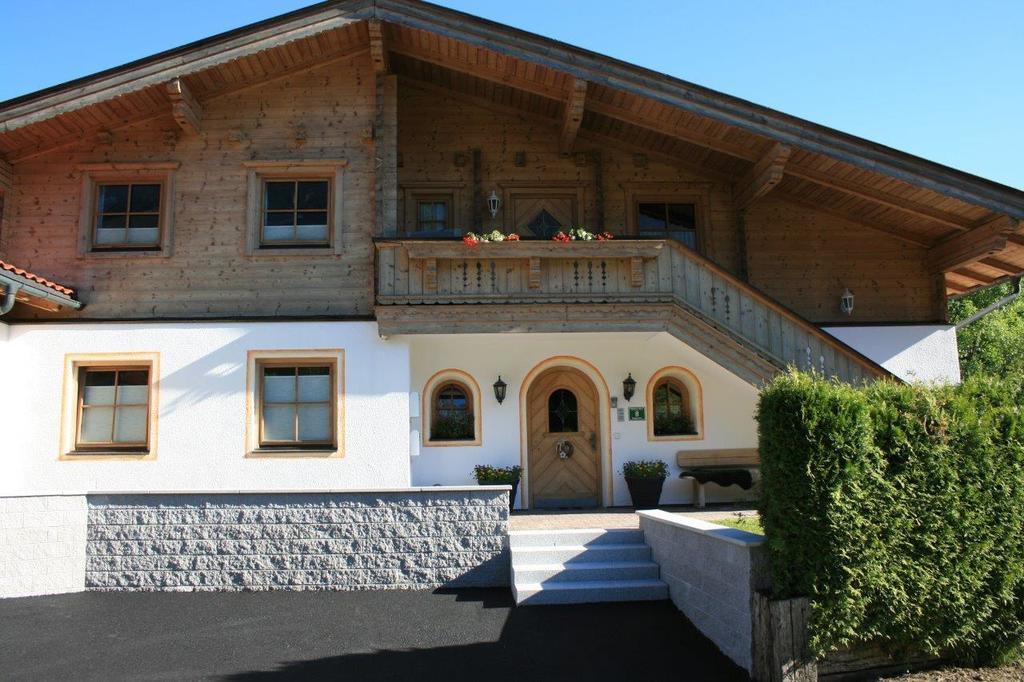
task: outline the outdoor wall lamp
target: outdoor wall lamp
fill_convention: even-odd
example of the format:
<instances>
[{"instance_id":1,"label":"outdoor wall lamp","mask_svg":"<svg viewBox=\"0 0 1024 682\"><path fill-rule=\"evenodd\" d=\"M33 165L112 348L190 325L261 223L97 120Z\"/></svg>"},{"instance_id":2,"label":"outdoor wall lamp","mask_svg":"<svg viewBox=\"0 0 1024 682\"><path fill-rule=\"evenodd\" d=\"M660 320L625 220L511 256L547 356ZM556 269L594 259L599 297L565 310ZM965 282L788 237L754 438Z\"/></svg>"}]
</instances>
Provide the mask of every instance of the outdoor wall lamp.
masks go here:
<instances>
[{"instance_id":1,"label":"outdoor wall lamp","mask_svg":"<svg viewBox=\"0 0 1024 682\"><path fill-rule=\"evenodd\" d=\"M507 383L502 380L500 374L497 381L493 385L495 398L499 404L502 404L506 396Z\"/></svg>"},{"instance_id":2,"label":"outdoor wall lamp","mask_svg":"<svg viewBox=\"0 0 1024 682\"><path fill-rule=\"evenodd\" d=\"M492 190L487 199L487 203L488 209L492 218L496 217L501 204L501 198L497 195L496 190Z\"/></svg>"},{"instance_id":3,"label":"outdoor wall lamp","mask_svg":"<svg viewBox=\"0 0 1024 682\"><path fill-rule=\"evenodd\" d=\"M632 377L630 372L627 379L623 380L623 397L628 403L634 394L636 385L636 381Z\"/></svg>"},{"instance_id":4,"label":"outdoor wall lamp","mask_svg":"<svg viewBox=\"0 0 1024 682\"><path fill-rule=\"evenodd\" d=\"M854 295L847 287L841 296L840 305L841 311L848 316L852 314L854 307Z\"/></svg>"}]
</instances>

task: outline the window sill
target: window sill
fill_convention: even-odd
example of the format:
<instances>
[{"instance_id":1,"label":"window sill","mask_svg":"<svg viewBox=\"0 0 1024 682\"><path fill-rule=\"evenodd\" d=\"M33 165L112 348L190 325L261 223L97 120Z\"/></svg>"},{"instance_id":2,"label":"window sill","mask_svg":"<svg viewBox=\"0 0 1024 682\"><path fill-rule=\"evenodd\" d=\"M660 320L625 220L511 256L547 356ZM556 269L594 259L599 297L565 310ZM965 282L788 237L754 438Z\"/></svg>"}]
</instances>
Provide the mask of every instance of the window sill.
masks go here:
<instances>
[{"instance_id":1,"label":"window sill","mask_svg":"<svg viewBox=\"0 0 1024 682\"><path fill-rule=\"evenodd\" d=\"M311 257L330 258L338 258L341 254L340 249L332 246L310 246L308 247L259 247L249 251L248 256L258 259L258 258L273 257L277 258L286 257L300 257L307 258Z\"/></svg>"},{"instance_id":2,"label":"window sill","mask_svg":"<svg viewBox=\"0 0 1024 682\"><path fill-rule=\"evenodd\" d=\"M684 441L697 441L705 439L703 434L684 434L682 435L670 435L660 436L652 435L648 437L648 442L661 442Z\"/></svg>"},{"instance_id":3,"label":"window sill","mask_svg":"<svg viewBox=\"0 0 1024 682\"><path fill-rule=\"evenodd\" d=\"M482 444L481 439L475 439L473 440L449 440L445 441L437 440L427 440L423 443L423 447L472 447L481 446Z\"/></svg>"},{"instance_id":4,"label":"window sill","mask_svg":"<svg viewBox=\"0 0 1024 682\"><path fill-rule=\"evenodd\" d=\"M153 249L137 249L139 250L127 249L122 250L116 249L96 249L90 248L82 253L82 257L87 258L114 258L119 259L144 258L167 258L172 255L169 251L161 248Z\"/></svg>"},{"instance_id":5,"label":"window sill","mask_svg":"<svg viewBox=\"0 0 1024 682\"><path fill-rule=\"evenodd\" d=\"M323 459L330 458L340 458L341 454L337 447L312 448L294 448L285 447L281 448L258 448L251 451L246 454L246 458L269 459L275 458L288 459L313 458Z\"/></svg>"},{"instance_id":6,"label":"window sill","mask_svg":"<svg viewBox=\"0 0 1024 682\"><path fill-rule=\"evenodd\" d=\"M63 461L86 460L108 460L133 461L156 460L155 451L143 450L120 450L108 449L106 450L72 450L60 455L59 459Z\"/></svg>"}]
</instances>

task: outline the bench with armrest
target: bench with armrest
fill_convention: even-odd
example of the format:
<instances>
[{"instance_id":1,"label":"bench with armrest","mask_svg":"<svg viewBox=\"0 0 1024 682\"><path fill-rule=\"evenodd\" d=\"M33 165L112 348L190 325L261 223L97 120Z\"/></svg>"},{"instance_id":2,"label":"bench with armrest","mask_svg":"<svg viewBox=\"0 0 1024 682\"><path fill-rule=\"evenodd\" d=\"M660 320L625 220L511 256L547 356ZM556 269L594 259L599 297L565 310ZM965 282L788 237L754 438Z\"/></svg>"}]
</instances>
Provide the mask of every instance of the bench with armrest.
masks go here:
<instances>
[{"instance_id":1,"label":"bench with armrest","mask_svg":"<svg viewBox=\"0 0 1024 682\"><path fill-rule=\"evenodd\" d=\"M750 490L753 486L755 473L759 468L759 456L756 448L740 448L742 449L686 450L677 452L677 464L682 470L678 477L694 479L694 498L696 506L701 508L705 507L705 496L704 485L709 482L722 486L738 485L742 490Z\"/></svg>"}]
</instances>

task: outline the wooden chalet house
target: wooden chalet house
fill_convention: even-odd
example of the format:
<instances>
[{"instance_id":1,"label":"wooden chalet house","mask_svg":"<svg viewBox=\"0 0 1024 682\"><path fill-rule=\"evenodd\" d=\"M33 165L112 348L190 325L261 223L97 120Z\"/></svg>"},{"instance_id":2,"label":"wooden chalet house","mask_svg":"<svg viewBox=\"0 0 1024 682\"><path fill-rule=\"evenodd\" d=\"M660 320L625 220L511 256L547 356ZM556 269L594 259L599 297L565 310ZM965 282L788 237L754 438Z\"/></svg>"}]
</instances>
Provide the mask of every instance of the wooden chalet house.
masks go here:
<instances>
[{"instance_id":1,"label":"wooden chalet house","mask_svg":"<svg viewBox=\"0 0 1024 682\"><path fill-rule=\"evenodd\" d=\"M4 455L0 492L360 489L471 484L474 464L523 466L518 506L630 504L620 467L628 459L661 458L672 467L663 502L691 501L692 486L676 477L678 452L687 461L752 463L756 446L754 412L758 385L791 364L852 381L894 376L909 380L959 380L955 335L945 318L947 298L1024 273L1023 192L701 87L505 26L414 0L343 0L320 4L0 104L0 373L9 398L0 418ZM521 239L467 245L462 235L495 231ZM574 227L615 239L553 240ZM709 487L710 499L731 500L737 489Z\"/></svg>"}]
</instances>

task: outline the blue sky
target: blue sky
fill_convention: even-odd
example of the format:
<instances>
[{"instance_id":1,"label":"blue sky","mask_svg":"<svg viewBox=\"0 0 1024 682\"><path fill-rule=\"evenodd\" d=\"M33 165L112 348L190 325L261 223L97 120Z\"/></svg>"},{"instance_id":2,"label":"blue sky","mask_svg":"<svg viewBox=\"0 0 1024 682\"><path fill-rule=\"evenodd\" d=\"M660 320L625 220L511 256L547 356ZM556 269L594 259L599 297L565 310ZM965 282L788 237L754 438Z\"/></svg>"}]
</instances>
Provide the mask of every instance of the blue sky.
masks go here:
<instances>
[{"instance_id":1,"label":"blue sky","mask_svg":"<svg viewBox=\"0 0 1024 682\"><path fill-rule=\"evenodd\" d=\"M624 3L601 0L444 0L444 5L603 53L913 153L1021 189L1024 184L1024 0L827 0L700 0L632 0ZM0 42L0 101L310 4L292 0L178 0L172 3L143 3L138 0L32 1L0 0L5 39Z\"/></svg>"}]
</instances>

